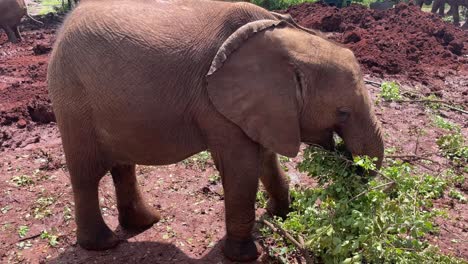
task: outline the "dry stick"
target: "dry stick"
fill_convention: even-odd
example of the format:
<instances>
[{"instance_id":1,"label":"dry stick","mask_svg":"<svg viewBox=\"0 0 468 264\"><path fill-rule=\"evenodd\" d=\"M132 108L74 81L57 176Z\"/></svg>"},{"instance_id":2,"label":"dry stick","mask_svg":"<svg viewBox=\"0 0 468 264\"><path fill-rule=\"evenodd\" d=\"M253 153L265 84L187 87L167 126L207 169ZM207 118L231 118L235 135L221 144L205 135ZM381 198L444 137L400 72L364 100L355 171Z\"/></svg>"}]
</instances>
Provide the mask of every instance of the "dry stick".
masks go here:
<instances>
[{"instance_id":1,"label":"dry stick","mask_svg":"<svg viewBox=\"0 0 468 264\"><path fill-rule=\"evenodd\" d=\"M418 148L419 146L419 142L420 134L418 131L417 136L416 143L414 153L414 155L417 155Z\"/></svg>"},{"instance_id":2,"label":"dry stick","mask_svg":"<svg viewBox=\"0 0 468 264\"><path fill-rule=\"evenodd\" d=\"M445 107L446 107L453 110L466 114L468 114L468 111L463 110L452 106L445 103L444 102Z\"/></svg>"},{"instance_id":3,"label":"dry stick","mask_svg":"<svg viewBox=\"0 0 468 264\"><path fill-rule=\"evenodd\" d=\"M18 242L20 242L36 238L40 236L42 234L40 233L38 234L37 234L27 237L19 239Z\"/></svg>"},{"instance_id":4,"label":"dry stick","mask_svg":"<svg viewBox=\"0 0 468 264\"><path fill-rule=\"evenodd\" d=\"M388 159L397 158L404 159L402 158L415 159L423 159L426 157L435 155L440 154L442 154L442 151L440 150L436 152L421 153L423 154L414 155L412 154L394 155L385 155L384 159L385 158L390 158ZM453 147L455 148L450 148L443 150L449 152L451 152L450 151L458 149L457 147Z\"/></svg>"},{"instance_id":5,"label":"dry stick","mask_svg":"<svg viewBox=\"0 0 468 264\"><path fill-rule=\"evenodd\" d=\"M440 103L444 105L446 107L452 110L460 112L466 114L468 114L468 111L452 106L449 102L442 100L437 100L423 99L420 99L416 100L399 100L395 102L427 102ZM368 80L365 79L364 82L375 86L380 87L382 83L380 83ZM418 94L408 91L403 91L413 95L417 96Z\"/></svg>"},{"instance_id":6,"label":"dry stick","mask_svg":"<svg viewBox=\"0 0 468 264\"><path fill-rule=\"evenodd\" d=\"M381 85L381 83L375 82L370 80L366 80L365 78L364 82L368 84L374 85L378 87L382 86Z\"/></svg>"},{"instance_id":7,"label":"dry stick","mask_svg":"<svg viewBox=\"0 0 468 264\"><path fill-rule=\"evenodd\" d=\"M450 103L444 100L440 100L426 99L408 99L406 100L396 100L393 102L402 103L415 103L419 102L436 103L448 104Z\"/></svg>"},{"instance_id":8,"label":"dry stick","mask_svg":"<svg viewBox=\"0 0 468 264\"><path fill-rule=\"evenodd\" d=\"M306 248L305 247L303 238L300 235L298 239L302 242L299 242L290 234L282 228L268 221L263 219L261 222L262 223L269 227L272 231L279 234L285 238L286 238L298 248L303 255L305 259L307 264L312 264L313 262Z\"/></svg>"}]
</instances>

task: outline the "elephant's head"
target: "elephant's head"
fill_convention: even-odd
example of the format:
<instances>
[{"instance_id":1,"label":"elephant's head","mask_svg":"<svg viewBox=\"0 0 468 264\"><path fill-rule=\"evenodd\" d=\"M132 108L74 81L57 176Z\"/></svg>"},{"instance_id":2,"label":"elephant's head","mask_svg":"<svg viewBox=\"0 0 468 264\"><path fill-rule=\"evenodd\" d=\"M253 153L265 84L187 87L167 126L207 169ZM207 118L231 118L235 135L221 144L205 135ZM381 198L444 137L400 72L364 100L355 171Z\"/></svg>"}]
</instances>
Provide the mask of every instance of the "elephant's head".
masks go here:
<instances>
[{"instance_id":1,"label":"elephant's head","mask_svg":"<svg viewBox=\"0 0 468 264\"><path fill-rule=\"evenodd\" d=\"M384 147L379 125L373 113L372 104L365 86L358 62L351 51L337 45L313 32L304 30L284 20L262 20L249 23L240 28L227 39L217 52L207 76L208 92L211 100L218 111L241 128L252 140L277 153L291 157L298 154L300 142L320 145L326 148L332 148L334 144L333 139L334 132L342 137L348 150L355 155L367 155L378 158L378 167L382 163Z\"/></svg>"}]
</instances>

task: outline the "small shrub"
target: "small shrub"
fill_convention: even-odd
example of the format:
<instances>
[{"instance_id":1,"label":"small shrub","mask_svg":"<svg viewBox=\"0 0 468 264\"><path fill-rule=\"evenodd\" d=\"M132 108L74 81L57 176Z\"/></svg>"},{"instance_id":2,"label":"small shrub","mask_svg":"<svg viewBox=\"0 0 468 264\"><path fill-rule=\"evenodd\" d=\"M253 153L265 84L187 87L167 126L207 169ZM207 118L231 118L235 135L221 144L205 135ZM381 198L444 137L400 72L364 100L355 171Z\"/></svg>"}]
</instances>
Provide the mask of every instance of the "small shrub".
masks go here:
<instances>
[{"instance_id":1,"label":"small shrub","mask_svg":"<svg viewBox=\"0 0 468 264\"><path fill-rule=\"evenodd\" d=\"M445 156L453 160L457 164L466 164L468 161L468 147L465 143L464 135L459 131L448 134L444 135L438 138L436 142L440 149L441 149Z\"/></svg>"},{"instance_id":2,"label":"small shrub","mask_svg":"<svg viewBox=\"0 0 468 264\"><path fill-rule=\"evenodd\" d=\"M401 97L400 89L399 85L395 82L383 82L381 85L381 90L380 97L384 99L386 101L396 101L401 100L402 96Z\"/></svg>"},{"instance_id":3,"label":"small shrub","mask_svg":"<svg viewBox=\"0 0 468 264\"><path fill-rule=\"evenodd\" d=\"M53 247L57 246L59 244L58 240L58 236L50 234L50 233L45 230L43 230L40 235L40 238L48 241L48 244Z\"/></svg>"},{"instance_id":4,"label":"small shrub","mask_svg":"<svg viewBox=\"0 0 468 264\"><path fill-rule=\"evenodd\" d=\"M292 190L292 211L285 220L274 218L275 223L294 236L303 237L305 247L315 256L317 263L464 263L460 260L442 255L436 247L430 245L425 238L427 234L437 232L433 219L443 213L432 206L432 200L441 196L449 184L445 179L429 175L414 175L409 164L397 160L379 171L374 178L367 173L375 170L373 160L367 157L357 157L350 161L348 156L342 152L329 152L320 148L312 147L305 150L304 159L298 166L300 171L305 172L318 181L318 187ZM276 236L278 246L291 253L295 248L288 242L284 245L284 241Z\"/></svg>"}]
</instances>

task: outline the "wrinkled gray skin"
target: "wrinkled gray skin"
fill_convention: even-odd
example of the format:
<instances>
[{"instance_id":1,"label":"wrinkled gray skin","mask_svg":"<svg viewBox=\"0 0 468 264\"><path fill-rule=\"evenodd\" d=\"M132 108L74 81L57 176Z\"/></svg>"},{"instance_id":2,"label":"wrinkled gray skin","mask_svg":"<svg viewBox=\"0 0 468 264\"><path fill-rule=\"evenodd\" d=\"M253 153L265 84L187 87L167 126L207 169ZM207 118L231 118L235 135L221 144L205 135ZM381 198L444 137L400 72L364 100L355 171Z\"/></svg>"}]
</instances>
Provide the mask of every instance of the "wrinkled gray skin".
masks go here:
<instances>
[{"instance_id":1,"label":"wrinkled gray skin","mask_svg":"<svg viewBox=\"0 0 468 264\"><path fill-rule=\"evenodd\" d=\"M21 41L21 37L20 32L18 27L21 21L22 17L27 14L26 6L24 0L0 0L0 28L3 28L7 35L10 42L15 43Z\"/></svg>"},{"instance_id":2,"label":"wrinkled gray skin","mask_svg":"<svg viewBox=\"0 0 468 264\"><path fill-rule=\"evenodd\" d=\"M333 148L333 132L338 133L344 140L349 152L376 157L380 166L384 150L382 138L358 64L352 52L321 37L318 33L298 27L291 18L272 13L251 4L197 0L173 1L152 0L116 1L83 1L66 20L53 50L48 71L49 92L61 134L74 194L78 244L87 249L101 250L115 246L119 241L104 222L99 209L98 184L103 175L110 170L115 184L120 223L124 228L139 229L147 227L159 220L159 214L144 201L135 177L135 164L162 165L175 163L203 150L209 150L221 175L224 189L227 237L223 251L230 260L247 261L258 257L260 250L251 235L255 220L255 198L260 178L270 197L268 211L281 217L287 214L289 206L288 181L278 163L277 153L291 157L296 156L301 142Z\"/></svg>"}]
</instances>

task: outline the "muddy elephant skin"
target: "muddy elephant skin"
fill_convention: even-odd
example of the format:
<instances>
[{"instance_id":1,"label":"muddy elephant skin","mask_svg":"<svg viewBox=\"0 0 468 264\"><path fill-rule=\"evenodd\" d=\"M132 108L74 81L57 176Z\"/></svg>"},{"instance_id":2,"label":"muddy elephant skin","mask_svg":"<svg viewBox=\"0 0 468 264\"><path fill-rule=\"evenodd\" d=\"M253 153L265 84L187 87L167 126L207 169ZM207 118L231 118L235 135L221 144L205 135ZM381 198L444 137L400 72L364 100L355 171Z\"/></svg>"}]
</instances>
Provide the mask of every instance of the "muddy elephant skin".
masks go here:
<instances>
[{"instance_id":1,"label":"muddy elephant skin","mask_svg":"<svg viewBox=\"0 0 468 264\"><path fill-rule=\"evenodd\" d=\"M255 201L259 180L263 183L269 195L268 210L275 215L286 216L289 206L288 181L278 162L277 154L293 157L297 155L301 142L333 148L333 132L341 135L350 153L378 157L377 166L381 164L384 147L379 125L374 114L358 63L352 52L325 39L319 33L299 27L287 17L272 13L253 4L198 0L110 0L106 1L82 1L66 19L53 49L48 70L49 93L60 131L74 194L78 244L83 248L98 250L114 247L119 241L103 220L99 207L98 182L110 170L115 185L120 225L126 229L139 229L150 226L160 219L159 213L145 202L135 176L135 164L162 165L175 163L203 150L209 150L220 173L224 190L226 230L227 234L223 252L230 260L247 261L258 258L261 250L251 236L255 220Z\"/></svg>"}]
</instances>

